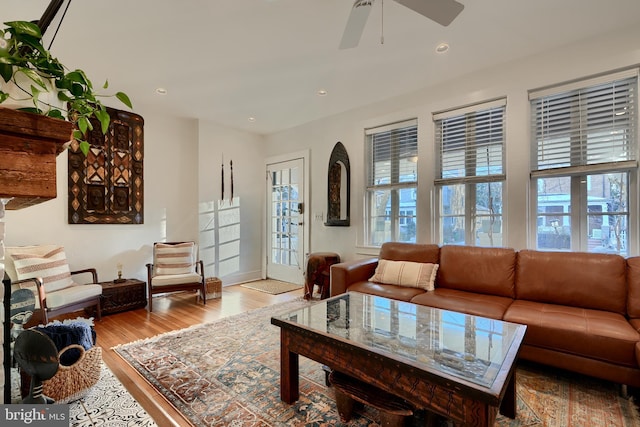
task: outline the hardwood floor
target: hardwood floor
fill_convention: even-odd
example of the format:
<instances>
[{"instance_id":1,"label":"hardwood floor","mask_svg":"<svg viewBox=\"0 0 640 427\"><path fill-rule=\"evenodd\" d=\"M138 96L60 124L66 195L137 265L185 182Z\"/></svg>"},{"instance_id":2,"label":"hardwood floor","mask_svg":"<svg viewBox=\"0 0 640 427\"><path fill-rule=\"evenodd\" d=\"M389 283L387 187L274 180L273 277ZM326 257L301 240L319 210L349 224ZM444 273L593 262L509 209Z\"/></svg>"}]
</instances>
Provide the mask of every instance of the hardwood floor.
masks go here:
<instances>
[{"instance_id":1,"label":"hardwood floor","mask_svg":"<svg viewBox=\"0 0 640 427\"><path fill-rule=\"evenodd\" d=\"M222 298L207 300L206 307L199 301L196 305L194 293L188 292L154 297L152 314L145 308L104 316L95 325L98 345L103 348L103 360L133 396L153 418L159 426L185 426L190 424L131 367L126 363L112 350L114 346L203 323L269 305L294 299L303 296L303 289L277 295L272 295L235 285L223 288Z\"/></svg>"}]
</instances>

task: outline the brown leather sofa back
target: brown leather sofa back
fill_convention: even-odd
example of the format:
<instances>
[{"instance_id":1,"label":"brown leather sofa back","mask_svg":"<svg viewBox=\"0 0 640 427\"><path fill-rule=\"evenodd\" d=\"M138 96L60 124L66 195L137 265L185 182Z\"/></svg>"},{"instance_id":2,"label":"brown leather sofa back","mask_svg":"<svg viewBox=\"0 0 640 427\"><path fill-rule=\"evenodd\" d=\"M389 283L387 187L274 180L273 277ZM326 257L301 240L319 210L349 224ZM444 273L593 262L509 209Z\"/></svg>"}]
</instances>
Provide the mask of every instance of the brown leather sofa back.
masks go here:
<instances>
[{"instance_id":1,"label":"brown leather sofa back","mask_svg":"<svg viewBox=\"0 0 640 427\"><path fill-rule=\"evenodd\" d=\"M386 242L381 246L379 258L394 261L404 261L424 263L430 263L437 264L439 261L440 246L433 244L420 244L393 242Z\"/></svg>"},{"instance_id":2,"label":"brown leather sofa back","mask_svg":"<svg viewBox=\"0 0 640 427\"><path fill-rule=\"evenodd\" d=\"M627 309L627 313L630 318L640 318L640 257L632 257L627 259L627 276L628 290Z\"/></svg>"},{"instance_id":3,"label":"brown leather sofa back","mask_svg":"<svg viewBox=\"0 0 640 427\"><path fill-rule=\"evenodd\" d=\"M517 256L516 279L516 298L526 300L591 309L596 309L625 314L626 310L626 260L620 255L570 252L547 252L531 250L520 250Z\"/></svg>"},{"instance_id":4,"label":"brown leather sofa back","mask_svg":"<svg viewBox=\"0 0 640 427\"><path fill-rule=\"evenodd\" d=\"M446 245L440 248L440 264L436 281L436 288L445 288L514 298L516 254L515 249L505 248L494 248L467 246Z\"/></svg>"}]
</instances>

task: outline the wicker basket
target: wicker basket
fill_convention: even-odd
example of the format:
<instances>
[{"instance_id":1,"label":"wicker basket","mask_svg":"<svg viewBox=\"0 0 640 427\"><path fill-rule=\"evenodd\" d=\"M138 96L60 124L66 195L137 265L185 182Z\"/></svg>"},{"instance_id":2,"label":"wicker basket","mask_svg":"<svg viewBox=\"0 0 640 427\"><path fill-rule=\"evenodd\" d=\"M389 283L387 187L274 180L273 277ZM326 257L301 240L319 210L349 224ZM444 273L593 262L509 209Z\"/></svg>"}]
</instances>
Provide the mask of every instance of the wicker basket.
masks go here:
<instances>
[{"instance_id":1,"label":"wicker basket","mask_svg":"<svg viewBox=\"0 0 640 427\"><path fill-rule=\"evenodd\" d=\"M221 298L222 294L222 284L221 280L216 277L210 277L205 279L205 283L207 295L207 299Z\"/></svg>"},{"instance_id":2,"label":"wicker basket","mask_svg":"<svg viewBox=\"0 0 640 427\"><path fill-rule=\"evenodd\" d=\"M53 399L58 403L64 403L76 400L86 395L90 388L97 383L101 375L102 353L101 347L95 346L86 351L81 345L73 344L62 349L59 353L60 356L66 351L70 349L76 349L80 350L81 354L79 358L74 364L67 366L60 364L58 371L51 379L43 382L43 394Z\"/></svg>"}]
</instances>

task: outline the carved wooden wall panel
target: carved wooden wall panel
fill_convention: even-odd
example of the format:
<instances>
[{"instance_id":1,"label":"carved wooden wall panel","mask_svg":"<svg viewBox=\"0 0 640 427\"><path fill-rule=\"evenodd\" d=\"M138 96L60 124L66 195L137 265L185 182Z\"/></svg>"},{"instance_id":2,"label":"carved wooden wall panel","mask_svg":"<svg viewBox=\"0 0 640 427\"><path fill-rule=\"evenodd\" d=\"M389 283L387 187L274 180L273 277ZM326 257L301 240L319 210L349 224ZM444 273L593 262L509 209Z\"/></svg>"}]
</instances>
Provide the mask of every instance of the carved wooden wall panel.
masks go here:
<instances>
[{"instance_id":1,"label":"carved wooden wall panel","mask_svg":"<svg viewBox=\"0 0 640 427\"><path fill-rule=\"evenodd\" d=\"M143 212L144 195L143 176L144 135L143 130L144 121L141 116L124 111L106 108L112 120L106 135L101 134L99 122L93 123L93 130L89 132L88 141L91 146L86 156L80 151L78 143L74 141L70 147L68 161L68 187L69 191L68 214L68 223L73 224L142 224L144 219Z\"/></svg>"}]
</instances>

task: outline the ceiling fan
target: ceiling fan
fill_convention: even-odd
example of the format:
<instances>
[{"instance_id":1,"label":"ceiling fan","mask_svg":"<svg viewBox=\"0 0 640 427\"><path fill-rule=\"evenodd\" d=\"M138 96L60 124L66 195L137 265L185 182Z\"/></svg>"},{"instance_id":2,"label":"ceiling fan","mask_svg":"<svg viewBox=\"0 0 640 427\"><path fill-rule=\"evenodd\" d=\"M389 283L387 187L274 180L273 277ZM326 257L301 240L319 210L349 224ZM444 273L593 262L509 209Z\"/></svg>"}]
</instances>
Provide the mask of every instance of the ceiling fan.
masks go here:
<instances>
[{"instance_id":1,"label":"ceiling fan","mask_svg":"<svg viewBox=\"0 0 640 427\"><path fill-rule=\"evenodd\" d=\"M444 26L448 26L458 15L463 10L464 5L454 0L394 0L398 3ZM370 12L375 0L355 0L345 28L339 48L344 49L352 48L357 46L362 34Z\"/></svg>"}]
</instances>

